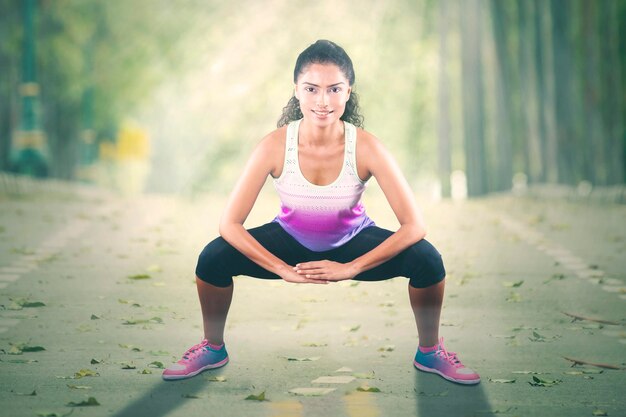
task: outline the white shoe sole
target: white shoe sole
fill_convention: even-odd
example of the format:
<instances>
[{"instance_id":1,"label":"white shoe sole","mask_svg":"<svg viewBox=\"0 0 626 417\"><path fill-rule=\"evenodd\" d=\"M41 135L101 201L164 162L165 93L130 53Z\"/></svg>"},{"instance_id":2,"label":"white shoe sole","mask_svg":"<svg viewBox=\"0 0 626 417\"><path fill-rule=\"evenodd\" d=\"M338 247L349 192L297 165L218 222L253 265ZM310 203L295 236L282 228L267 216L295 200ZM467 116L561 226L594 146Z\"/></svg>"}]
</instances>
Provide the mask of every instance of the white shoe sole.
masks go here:
<instances>
[{"instance_id":1,"label":"white shoe sole","mask_svg":"<svg viewBox=\"0 0 626 417\"><path fill-rule=\"evenodd\" d=\"M178 380L190 378L197 375L202 372L209 369L213 369L221 367L225 365L229 362L229 358L227 356L225 359L217 363L207 365L189 374L181 375L162 375L162 378L167 381L172 380Z\"/></svg>"},{"instance_id":2,"label":"white shoe sole","mask_svg":"<svg viewBox=\"0 0 626 417\"><path fill-rule=\"evenodd\" d=\"M480 378L476 379L466 380L461 380L455 379L444 374L438 370L431 368L426 367L414 361L414 366L418 369L422 371L431 373L435 373L439 375L445 379L449 381L465 385L474 385L480 383Z\"/></svg>"}]
</instances>

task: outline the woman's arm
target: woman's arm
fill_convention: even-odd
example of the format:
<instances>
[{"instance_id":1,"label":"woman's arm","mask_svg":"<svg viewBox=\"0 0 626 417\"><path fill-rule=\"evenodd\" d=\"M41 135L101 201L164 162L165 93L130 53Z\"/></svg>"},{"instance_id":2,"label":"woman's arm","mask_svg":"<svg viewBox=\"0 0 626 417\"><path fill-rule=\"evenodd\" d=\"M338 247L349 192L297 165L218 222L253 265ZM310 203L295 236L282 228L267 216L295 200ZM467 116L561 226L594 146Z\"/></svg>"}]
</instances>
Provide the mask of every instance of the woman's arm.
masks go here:
<instances>
[{"instance_id":1,"label":"woman's arm","mask_svg":"<svg viewBox=\"0 0 626 417\"><path fill-rule=\"evenodd\" d=\"M360 273L373 268L381 264L395 256L411 245L425 237L426 233L424 221L420 211L415 202L412 191L393 157L385 148L379 140L365 131L359 130L359 140L357 150L357 158L366 169L368 173L367 177L374 176L384 193L400 224L400 228L374 249L348 263L343 264L325 260L298 264L294 269L300 274L306 277L335 281L352 278Z\"/></svg>"},{"instance_id":2,"label":"woman's arm","mask_svg":"<svg viewBox=\"0 0 626 417\"><path fill-rule=\"evenodd\" d=\"M260 142L254 150L245 167L241 176L230 195L219 223L219 233L226 241L251 260L267 270L281 276L285 281L294 282L326 283L314 279L310 279L297 275L290 266L267 250L245 229L243 225L252 209L268 175L273 171L276 158L276 139L269 135Z\"/></svg>"}]
</instances>

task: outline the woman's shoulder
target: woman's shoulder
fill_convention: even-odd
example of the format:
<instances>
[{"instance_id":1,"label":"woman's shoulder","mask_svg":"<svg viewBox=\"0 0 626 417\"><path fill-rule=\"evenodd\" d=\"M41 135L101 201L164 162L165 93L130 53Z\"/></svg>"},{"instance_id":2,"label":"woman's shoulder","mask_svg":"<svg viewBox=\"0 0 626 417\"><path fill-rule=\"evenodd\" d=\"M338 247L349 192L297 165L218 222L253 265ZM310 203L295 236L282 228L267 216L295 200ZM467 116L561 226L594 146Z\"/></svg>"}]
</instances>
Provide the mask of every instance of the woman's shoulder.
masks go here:
<instances>
[{"instance_id":1,"label":"woman's shoulder","mask_svg":"<svg viewBox=\"0 0 626 417\"><path fill-rule=\"evenodd\" d=\"M283 126L269 133L262 138L257 145L256 152L255 151L257 157L263 159L266 163L270 165L270 171L272 176L276 178L280 175L279 173L282 169L285 150L286 134L287 126Z\"/></svg>"},{"instance_id":2,"label":"woman's shoulder","mask_svg":"<svg viewBox=\"0 0 626 417\"><path fill-rule=\"evenodd\" d=\"M357 147L361 149L362 153L366 153L375 152L379 150L382 145L381 141L373 134L359 127L356 127Z\"/></svg>"},{"instance_id":3,"label":"woman's shoulder","mask_svg":"<svg viewBox=\"0 0 626 417\"><path fill-rule=\"evenodd\" d=\"M258 146L262 151L269 153L278 151L282 147L284 147L286 138L286 132L287 126L283 126L272 131L267 134L259 141Z\"/></svg>"}]
</instances>

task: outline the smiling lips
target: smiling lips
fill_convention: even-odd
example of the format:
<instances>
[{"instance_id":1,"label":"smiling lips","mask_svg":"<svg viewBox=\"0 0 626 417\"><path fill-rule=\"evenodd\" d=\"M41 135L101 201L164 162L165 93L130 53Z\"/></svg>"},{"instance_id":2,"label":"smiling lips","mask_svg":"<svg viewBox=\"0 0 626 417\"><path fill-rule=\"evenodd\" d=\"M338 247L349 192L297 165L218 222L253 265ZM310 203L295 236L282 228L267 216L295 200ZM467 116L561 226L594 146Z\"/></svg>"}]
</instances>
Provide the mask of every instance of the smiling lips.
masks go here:
<instances>
[{"instance_id":1,"label":"smiling lips","mask_svg":"<svg viewBox=\"0 0 626 417\"><path fill-rule=\"evenodd\" d=\"M331 111L325 110L327 111L312 110L312 112L318 116L323 117L324 117L333 112Z\"/></svg>"}]
</instances>

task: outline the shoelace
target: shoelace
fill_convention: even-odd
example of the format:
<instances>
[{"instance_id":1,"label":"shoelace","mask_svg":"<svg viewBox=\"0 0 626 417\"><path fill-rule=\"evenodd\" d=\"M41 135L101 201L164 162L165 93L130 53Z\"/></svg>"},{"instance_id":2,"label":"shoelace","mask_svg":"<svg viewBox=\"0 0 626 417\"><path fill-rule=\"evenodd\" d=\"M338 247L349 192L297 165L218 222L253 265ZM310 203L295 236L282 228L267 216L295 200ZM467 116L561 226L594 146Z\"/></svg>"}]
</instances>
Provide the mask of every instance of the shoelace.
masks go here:
<instances>
[{"instance_id":1,"label":"shoelace","mask_svg":"<svg viewBox=\"0 0 626 417\"><path fill-rule=\"evenodd\" d=\"M448 352L445 348L443 344L443 336L439 340L438 350L435 354L439 356L444 358L447 362L454 366L454 367L459 368L463 367L455 352Z\"/></svg>"},{"instance_id":2,"label":"shoelace","mask_svg":"<svg viewBox=\"0 0 626 417\"><path fill-rule=\"evenodd\" d=\"M193 346L187 350L184 354L181 360L186 362L195 359L199 354L203 347L205 347L208 343L209 342L205 339L200 343Z\"/></svg>"}]
</instances>

